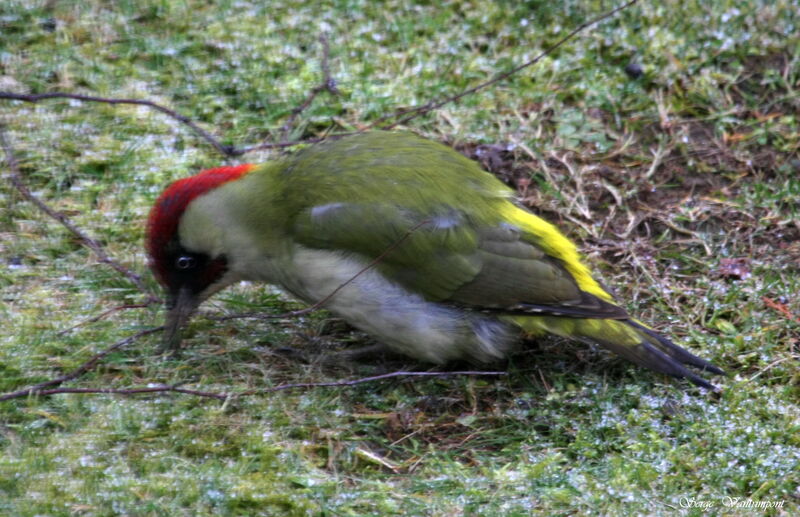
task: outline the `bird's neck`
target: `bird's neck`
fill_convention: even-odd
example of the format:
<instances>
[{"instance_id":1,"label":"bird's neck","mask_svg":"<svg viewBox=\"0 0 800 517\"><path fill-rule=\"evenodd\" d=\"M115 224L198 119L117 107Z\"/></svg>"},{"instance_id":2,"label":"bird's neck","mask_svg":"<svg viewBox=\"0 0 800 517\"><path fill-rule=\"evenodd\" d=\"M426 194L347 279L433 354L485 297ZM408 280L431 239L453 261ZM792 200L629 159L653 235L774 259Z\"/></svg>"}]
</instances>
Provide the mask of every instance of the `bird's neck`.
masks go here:
<instances>
[{"instance_id":1,"label":"bird's neck","mask_svg":"<svg viewBox=\"0 0 800 517\"><path fill-rule=\"evenodd\" d=\"M237 180L226 183L193 201L184 213L179 229L182 244L189 250L205 253L213 257L223 255L227 258L229 269L241 279L264 281L274 283L275 270L280 267L278 263L287 252L284 248L288 240L286 236L290 216L280 206L280 189L275 181L274 167L267 164Z\"/></svg>"}]
</instances>

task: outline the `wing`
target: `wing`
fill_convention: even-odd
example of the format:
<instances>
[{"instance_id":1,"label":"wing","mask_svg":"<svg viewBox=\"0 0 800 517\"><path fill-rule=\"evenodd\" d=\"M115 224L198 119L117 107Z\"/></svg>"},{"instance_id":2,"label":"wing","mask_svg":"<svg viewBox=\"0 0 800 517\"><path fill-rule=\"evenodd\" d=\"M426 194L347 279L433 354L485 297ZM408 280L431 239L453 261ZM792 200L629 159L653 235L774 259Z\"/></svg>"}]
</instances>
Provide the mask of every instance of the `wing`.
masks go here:
<instances>
[{"instance_id":1,"label":"wing","mask_svg":"<svg viewBox=\"0 0 800 517\"><path fill-rule=\"evenodd\" d=\"M628 317L624 310L612 303L582 289L567 264L561 259L547 253L537 242L541 237L514 224L501 220L494 223L479 221L470 214L442 207L425 215L387 203L355 203L337 202L317 206L301 211L293 225L295 241L305 246L357 254L369 262L380 258L375 267L388 277L430 300L450 303L474 309L509 314L527 314L532 313L579 317L624 319ZM509 200L497 200L512 206Z\"/></svg>"}]
</instances>

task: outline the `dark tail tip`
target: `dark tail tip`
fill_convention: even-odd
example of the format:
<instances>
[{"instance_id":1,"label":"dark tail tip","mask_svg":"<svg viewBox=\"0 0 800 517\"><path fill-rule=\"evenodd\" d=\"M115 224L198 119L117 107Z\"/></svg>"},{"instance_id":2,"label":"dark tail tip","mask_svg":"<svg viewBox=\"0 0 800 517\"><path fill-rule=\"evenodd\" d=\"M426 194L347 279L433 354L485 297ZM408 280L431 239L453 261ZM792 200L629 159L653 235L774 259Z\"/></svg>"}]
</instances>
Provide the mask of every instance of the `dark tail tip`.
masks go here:
<instances>
[{"instance_id":1,"label":"dark tail tip","mask_svg":"<svg viewBox=\"0 0 800 517\"><path fill-rule=\"evenodd\" d=\"M639 330L654 341L641 344L648 348L650 352L658 356L665 368L654 368L670 375L687 379L697 386L719 393L721 389L688 369L683 365L689 365L697 368L702 372L708 372L718 375L725 375L724 371L711 363L691 353L660 334L644 326L633 320L626 320L629 325Z\"/></svg>"}]
</instances>

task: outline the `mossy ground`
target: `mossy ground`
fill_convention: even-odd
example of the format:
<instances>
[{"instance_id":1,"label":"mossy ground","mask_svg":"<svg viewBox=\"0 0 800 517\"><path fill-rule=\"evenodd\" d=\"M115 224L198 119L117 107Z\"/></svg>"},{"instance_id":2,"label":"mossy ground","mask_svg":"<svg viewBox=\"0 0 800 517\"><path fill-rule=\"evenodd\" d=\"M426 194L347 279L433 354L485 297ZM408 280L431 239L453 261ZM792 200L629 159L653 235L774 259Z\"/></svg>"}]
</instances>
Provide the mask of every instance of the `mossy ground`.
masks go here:
<instances>
[{"instance_id":1,"label":"mossy ground","mask_svg":"<svg viewBox=\"0 0 800 517\"><path fill-rule=\"evenodd\" d=\"M356 515L795 514L800 500L800 154L800 13L794 0L639 2L510 79L409 122L408 128L469 153L517 189L526 203L568 232L632 312L727 371L719 398L574 342L540 341L510 360L505 377L394 380L357 386L287 391L226 403L184 395L56 395L0 403L0 515ZM9 1L0 4L0 90L27 93L59 91L148 99L171 106L231 144L243 145L359 128L389 113L460 91L531 58L570 29L611 7L608 2L433 2L344 0L323 2ZM31 190L105 245L109 254L140 273L154 290L141 245L149 205L168 182L225 160L184 126L147 108L61 101L32 104L2 101L2 118ZM113 307L142 302L142 294L3 182L0 188L0 319L0 391L10 391L61 375L123 337L161 322L159 307L123 310L75 327ZM323 351L366 340L325 314L275 321L194 319L182 358L162 361L152 355L159 337L149 336L109 356L70 386L116 388L178 382L205 391L234 392L292 382L334 381L374 373L368 366L355 371L299 363L278 353L285 346ZM208 316L257 310L278 313L298 307L260 286L242 285L220 294L203 309ZM330 69L341 94L320 93L285 136L281 127L321 79L322 33L330 43ZM725 506L737 498L783 505L767 510ZM243 157L256 163L276 155L266 150ZM383 369L420 367L403 362L380 365Z\"/></svg>"}]
</instances>

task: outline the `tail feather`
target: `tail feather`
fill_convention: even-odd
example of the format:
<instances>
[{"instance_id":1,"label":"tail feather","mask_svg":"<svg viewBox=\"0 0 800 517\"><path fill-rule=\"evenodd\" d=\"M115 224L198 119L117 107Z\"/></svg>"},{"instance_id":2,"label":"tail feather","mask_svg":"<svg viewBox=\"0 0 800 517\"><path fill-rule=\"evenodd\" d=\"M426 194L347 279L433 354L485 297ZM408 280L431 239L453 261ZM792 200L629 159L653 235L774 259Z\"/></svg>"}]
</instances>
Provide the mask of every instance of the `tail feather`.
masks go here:
<instances>
[{"instance_id":1,"label":"tail feather","mask_svg":"<svg viewBox=\"0 0 800 517\"><path fill-rule=\"evenodd\" d=\"M655 339L664 351L684 364L688 364L709 372L720 375L724 375L724 371L705 360L693 354L672 342L672 341L635 320L626 321L633 327L643 332L649 337Z\"/></svg>"},{"instance_id":2,"label":"tail feather","mask_svg":"<svg viewBox=\"0 0 800 517\"><path fill-rule=\"evenodd\" d=\"M602 340L596 337L588 337L588 339L595 341L612 351L633 362L659 372L678 378L685 378L698 386L717 392L718 388L683 365L688 364L698 366L695 360L702 363L702 368L719 374L724 373L720 369L684 350L662 336L659 339L647 332L637 344L620 344ZM691 360L682 360L687 357Z\"/></svg>"},{"instance_id":3,"label":"tail feather","mask_svg":"<svg viewBox=\"0 0 800 517\"><path fill-rule=\"evenodd\" d=\"M696 356L639 322L631 319L620 320L559 317L555 316L527 316L513 318L514 322L528 332L535 333L546 332L564 337L597 343L625 358L637 364L674 377L687 379L696 385L717 392L718 388L689 369L685 365L692 366L704 371L722 375L723 371L707 361Z\"/></svg>"}]
</instances>

